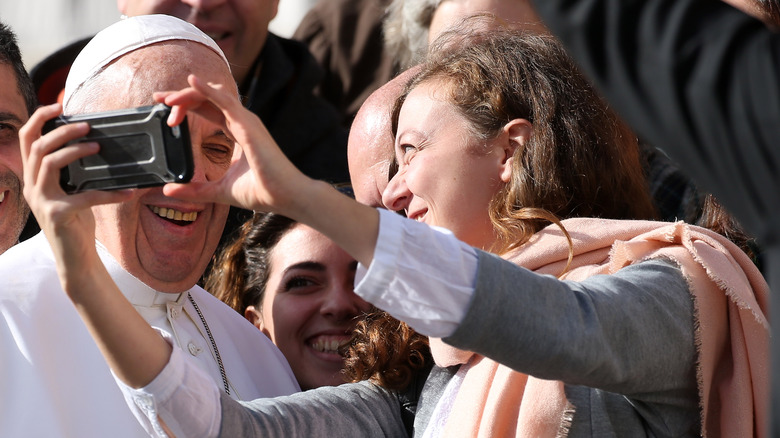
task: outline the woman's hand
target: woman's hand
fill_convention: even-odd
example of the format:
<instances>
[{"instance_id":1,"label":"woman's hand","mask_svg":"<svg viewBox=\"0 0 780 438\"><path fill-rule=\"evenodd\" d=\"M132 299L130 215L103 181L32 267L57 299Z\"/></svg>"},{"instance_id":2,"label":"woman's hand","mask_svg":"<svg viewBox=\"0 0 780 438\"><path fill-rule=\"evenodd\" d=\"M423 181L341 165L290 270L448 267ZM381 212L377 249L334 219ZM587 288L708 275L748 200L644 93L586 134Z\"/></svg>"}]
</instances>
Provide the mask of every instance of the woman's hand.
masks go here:
<instances>
[{"instance_id":1,"label":"woman's hand","mask_svg":"<svg viewBox=\"0 0 780 438\"><path fill-rule=\"evenodd\" d=\"M364 265L368 266L372 258L378 232L378 213L372 208L360 204L338 192L328 184L308 178L291 163L276 144L258 117L243 107L236 96L220 85L205 84L193 75L188 80L190 87L180 91L155 94L155 99L174 108L167 123L172 126L182 122L185 113L191 112L221 126L238 145L239 152L226 175L218 181L213 182L166 185L163 190L166 195L183 199L226 203L254 210L273 211L315 228L333 240Z\"/></svg>"},{"instance_id":2,"label":"woman's hand","mask_svg":"<svg viewBox=\"0 0 780 438\"><path fill-rule=\"evenodd\" d=\"M23 167L24 195L32 211L50 243L56 259L60 278L66 291L70 292L67 285L100 262L95 249L95 222L90 206L123 201L131 196L131 191L93 191L70 195L66 194L60 185L60 169L78 159L96 153L100 146L95 142L64 146L67 142L87 134L89 127L87 123L76 123L62 126L45 135L41 134L44 123L60 114L62 109L59 103L39 108L19 132Z\"/></svg>"},{"instance_id":3,"label":"woman's hand","mask_svg":"<svg viewBox=\"0 0 780 438\"><path fill-rule=\"evenodd\" d=\"M238 144L237 153L229 170L223 178L215 182L200 182L185 184L168 184L164 189L165 195L190 200L202 200L230 204L253 210L271 210L294 217L296 209L305 197L300 196L307 191L313 181L300 172L287 158L279 148L258 117L243 107L237 97L221 85L205 84L192 74L188 79L190 87L176 92L155 93L155 99L173 107L168 123L173 126L181 122L188 111L224 127L225 133Z\"/></svg>"}]
</instances>

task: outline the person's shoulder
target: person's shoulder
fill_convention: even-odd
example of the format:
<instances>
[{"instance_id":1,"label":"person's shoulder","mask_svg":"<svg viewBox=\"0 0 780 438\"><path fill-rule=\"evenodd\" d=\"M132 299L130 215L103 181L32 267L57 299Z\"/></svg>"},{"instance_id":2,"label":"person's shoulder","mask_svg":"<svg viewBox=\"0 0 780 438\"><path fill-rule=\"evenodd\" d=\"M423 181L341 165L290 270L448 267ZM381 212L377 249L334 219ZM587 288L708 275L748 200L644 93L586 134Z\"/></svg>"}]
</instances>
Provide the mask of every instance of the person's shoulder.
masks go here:
<instances>
[{"instance_id":1,"label":"person's shoulder","mask_svg":"<svg viewBox=\"0 0 780 438\"><path fill-rule=\"evenodd\" d=\"M242 315L232 308L201 287L196 285L188 291L192 299L193 307L197 306L196 313L201 313L216 338L226 337L230 339L231 343L239 345L245 342L258 342L261 344L271 344L269 338L262 333L258 328L253 325Z\"/></svg>"},{"instance_id":2,"label":"person's shoulder","mask_svg":"<svg viewBox=\"0 0 780 438\"><path fill-rule=\"evenodd\" d=\"M274 69L263 69L270 71L262 73L262 79L276 81L284 81L287 94L296 93L302 93L310 97L314 97L313 90L322 78L324 71L312 54L306 44L302 42L279 36L269 32L264 46L260 56L264 65L273 65Z\"/></svg>"},{"instance_id":3,"label":"person's shoulder","mask_svg":"<svg viewBox=\"0 0 780 438\"><path fill-rule=\"evenodd\" d=\"M211 329L213 334L216 338L227 337L233 344L242 345L246 342L257 343L277 349L266 335L251 323L242 315L199 286L196 285L188 291L198 308L195 312L200 311Z\"/></svg>"},{"instance_id":4,"label":"person's shoulder","mask_svg":"<svg viewBox=\"0 0 780 438\"><path fill-rule=\"evenodd\" d=\"M0 272L9 274L11 278L25 276L29 276L33 272L47 271L55 269L53 255L48 242L42 232L30 238L13 246L0 255ZM29 280L35 280L35 278L29 278Z\"/></svg>"},{"instance_id":5,"label":"person's shoulder","mask_svg":"<svg viewBox=\"0 0 780 438\"><path fill-rule=\"evenodd\" d=\"M11 307L18 307L22 309L38 309L42 302L49 303L66 297L61 289L51 249L42 231L37 235L12 247L0 256L0 276L3 280L0 289L0 307L7 309Z\"/></svg>"},{"instance_id":6,"label":"person's shoulder","mask_svg":"<svg viewBox=\"0 0 780 438\"><path fill-rule=\"evenodd\" d=\"M279 57L283 56L292 62L296 66L296 70L304 66L308 66L312 65L317 66L316 61L309 50L308 46L304 43L300 41L280 36L269 32L264 49L264 56Z\"/></svg>"},{"instance_id":7,"label":"person's shoulder","mask_svg":"<svg viewBox=\"0 0 780 438\"><path fill-rule=\"evenodd\" d=\"M195 285L189 292L208 325L225 363L226 370L231 377L232 382L244 388L241 395L247 399L262 397L272 397L291 394L300 390L294 375L282 353L265 334L237 312L200 287ZM257 372L258 366L262 368L262 373Z\"/></svg>"}]
</instances>

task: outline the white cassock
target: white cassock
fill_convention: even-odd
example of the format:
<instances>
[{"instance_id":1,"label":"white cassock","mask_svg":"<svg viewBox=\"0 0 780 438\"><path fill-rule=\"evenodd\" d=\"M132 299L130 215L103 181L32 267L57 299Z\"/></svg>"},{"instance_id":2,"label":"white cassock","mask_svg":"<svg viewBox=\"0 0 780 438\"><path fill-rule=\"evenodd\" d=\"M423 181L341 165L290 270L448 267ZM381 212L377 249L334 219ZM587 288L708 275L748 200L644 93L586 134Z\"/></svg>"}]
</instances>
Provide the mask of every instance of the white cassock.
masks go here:
<instances>
[{"instance_id":1,"label":"white cassock","mask_svg":"<svg viewBox=\"0 0 780 438\"><path fill-rule=\"evenodd\" d=\"M13 247L0 256L0 419L0 437L139 437L147 435L128 407L105 361L72 304L60 286L51 249L42 232L35 237ZM300 390L284 357L265 335L236 312L197 286L179 295L156 292L124 270L101 244L97 243L98 252L115 282L140 313L152 326L165 333L224 390L226 381L232 398L245 400L291 394ZM225 372L224 379L210 338L216 346ZM190 295L203 316L199 317Z\"/></svg>"}]
</instances>

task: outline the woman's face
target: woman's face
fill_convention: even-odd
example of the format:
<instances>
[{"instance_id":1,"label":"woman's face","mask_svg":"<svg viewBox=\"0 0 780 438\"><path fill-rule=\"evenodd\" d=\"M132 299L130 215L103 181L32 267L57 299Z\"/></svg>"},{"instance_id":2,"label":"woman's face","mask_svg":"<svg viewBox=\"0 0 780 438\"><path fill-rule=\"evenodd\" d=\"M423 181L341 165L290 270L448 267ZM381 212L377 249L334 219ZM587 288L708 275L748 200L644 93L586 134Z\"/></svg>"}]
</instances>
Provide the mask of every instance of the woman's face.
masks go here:
<instances>
[{"instance_id":1,"label":"woman's face","mask_svg":"<svg viewBox=\"0 0 780 438\"><path fill-rule=\"evenodd\" d=\"M328 238L305 225L297 224L282 236L270 253L269 276L263 301L259 310L253 305L246 310L246 317L267 334L286 357L302 389L345 383L342 376L343 359L337 352L339 347L349 341L356 322L355 317L369 309L370 305L354 294L354 279L357 262Z\"/></svg>"},{"instance_id":2,"label":"woman's face","mask_svg":"<svg viewBox=\"0 0 780 438\"><path fill-rule=\"evenodd\" d=\"M495 239L494 230L488 215L489 202L505 183L501 176L506 170L511 152L502 146L507 136L503 133L490 140L477 139L469 129L469 123L446 98L442 85L438 80L421 83L410 92L400 111L395 147L398 171L389 183L383 195L383 202L388 209L395 211L403 209L409 218L449 229L461 240L475 247L488 249Z\"/></svg>"}]
</instances>

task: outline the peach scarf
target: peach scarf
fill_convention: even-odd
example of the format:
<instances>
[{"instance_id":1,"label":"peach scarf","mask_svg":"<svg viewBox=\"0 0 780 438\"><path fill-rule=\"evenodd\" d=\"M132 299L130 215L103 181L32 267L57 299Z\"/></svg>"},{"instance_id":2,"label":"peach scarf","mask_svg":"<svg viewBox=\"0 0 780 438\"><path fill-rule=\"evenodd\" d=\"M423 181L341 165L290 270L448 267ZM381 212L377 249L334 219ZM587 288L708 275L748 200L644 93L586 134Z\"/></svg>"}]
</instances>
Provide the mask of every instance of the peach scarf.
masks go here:
<instances>
[{"instance_id":1,"label":"peach scarf","mask_svg":"<svg viewBox=\"0 0 780 438\"><path fill-rule=\"evenodd\" d=\"M680 266L694 298L695 318L698 328L696 336L699 353L697 375L704 437L734 437L763 436L767 419L769 358L768 285L750 259L731 242L716 233L680 222L670 223L592 219L570 219L562 222L574 242L574 259L568 271L559 278L578 281L597 274L611 274L630 264L661 257L671 260ZM564 394L562 382L537 379L515 371L477 354L456 349L432 338L432 351L440 367L466 363L469 367L455 400L442 436L453 437L545 437L566 436L573 409ZM560 275L567 263L568 245L562 232L555 226L549 226L535 235L529 243L505 256L510 261L542 274Z\"/></svg>"}]
</instances>

